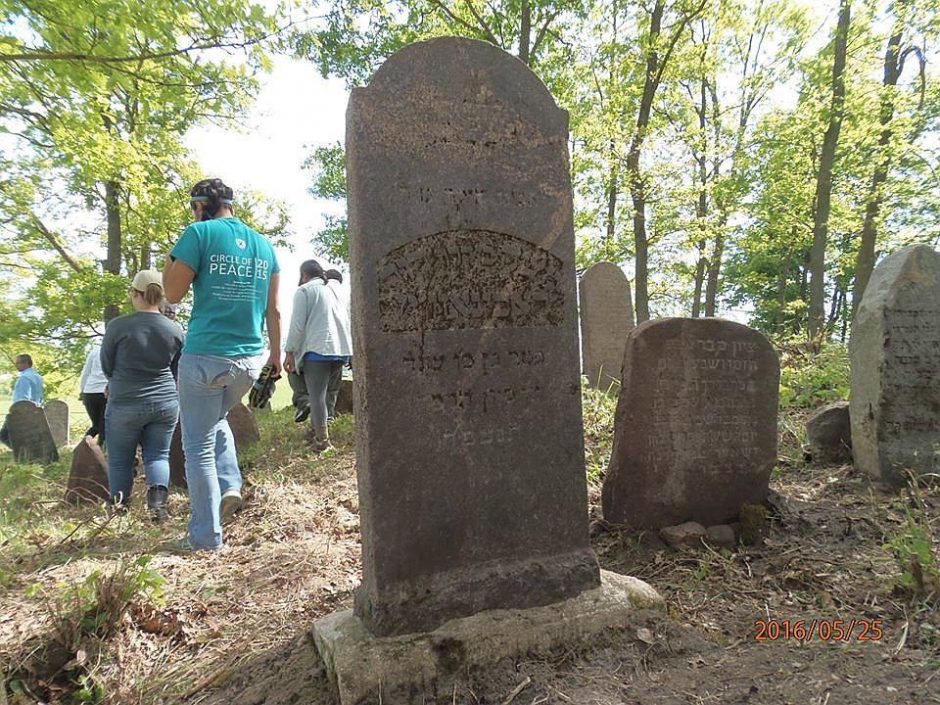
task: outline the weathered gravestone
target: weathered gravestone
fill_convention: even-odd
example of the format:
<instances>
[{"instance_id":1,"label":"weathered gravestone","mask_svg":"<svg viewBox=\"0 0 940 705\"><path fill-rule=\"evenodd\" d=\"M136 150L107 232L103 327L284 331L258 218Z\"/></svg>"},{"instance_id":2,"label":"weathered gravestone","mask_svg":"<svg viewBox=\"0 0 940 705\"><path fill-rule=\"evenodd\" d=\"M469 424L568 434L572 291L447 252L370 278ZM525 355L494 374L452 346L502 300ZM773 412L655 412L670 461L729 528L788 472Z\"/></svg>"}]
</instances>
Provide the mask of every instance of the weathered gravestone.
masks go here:
<instances>
[{"instance_id":1,"label":"weathered gravestone","mask_svg":"<svg viewBox=\"0 0 940 705\"><path fill-rule=\"evenodd\" d=\"M182 444L182 431L180 423L177 423L171 441L169 461L170 467L170 481L171 485L186 489L188 487L185 470L185 457Z\"/></svg>"},{"instance_id":2,"label":"weathered gravestone","mask_svg":"<svg viewBox=\"0 0 940 705\"><path fill-rule=\"evenodd\" d=\"M620 380L626 339L634 326L634 317L629 282L620 268L611 262L600 262L588 268L581 279L579 289L582 355L582 369L590 385L605 391Z\"/></svg>"},{"instance_id":3,"label":"weathered gravestone","mask_svg":"<svg viewBox=\"0 0 940 705\"><path fill-rule=\"evenodd\" d=\"M237 453L242 453L259 441L261 437L256 417L244 403L239 402L228 412L227 419L233 435Z\"/></svg>"},{"instance_id":4,"label":"weathered gravestone","mask_svg":"<svg viewBox=\"0 0 940 705\"><path fill-rule=\"evenodd\" d=\"M467 39L441 38L403 48L380 68L367 88L353 89L347 114L347 162L355 369L357 463L364 579L355 596L355 615L342 611L316 622L314 636L343 703L393 701L393 686L433 698L427 689L482 659L551 643L562 634L591 635L610 615L588 534L579 380L572 205L567 148L567 117L526 65L490 44ZM587 595L595 596L592 624L569 605ZM619 597L620 610L633 605L631 590L605 583Z\"/></svg>"},{"instance_id":5,"label":"weathered gravestone","mask_svg":"<svg viewBox=\"0 0 940 705\"><path fill-rule=\"evenodd\" d=\"M10 442L16 461L23 463L35 462L50 463L58 461L59 457L56 445L43 409L30 401L20 401L13 404L10 408L7 419Z\"/></svg>"},{"instance_id":6,"label":"weathered gravestone","mask_svg":"<svg viewBox=\"0 0 940 705\"><path fill-rule=\"evenodd\" d=\"M810 457L814 462L837 463L851 460L852 456L851 426L850 421L849 402L839 401L825 406L813 413L806 423L806 431Z\"/></svg>"},{"instance_id":7,"label":"weathered gravestone","mask_svg":"<svg viewBox=\"0 0 940 705\"><path fill-rule=\"evenodd\" d=\"M350 379L343 379L338 392L335 407L335 414L354 414L353 389L353 381Z\"/></svg>"},{"instance_id":8,"label":"weathered gravestone","mask_svg":"<svg viewBox=\"0 0 940 705\"><path fill-rule=\"evenodd\" d=\"M107 468L107 462L101 449L94 440L86 437L74 449L70 473L65 497L66 501L74 504L83 503L96 503L109 500L110 495Z\"/></svg>"},{"instance_id":9,"label":"weathered gravestone","mask_svg":"<svg viewBox=\"0 0 940 705\"><path fill-rule=\"evenodd\" d=\"M66 402L59 400L52 400L46 403L44 410L49 426L57 447L62 447L68 445L69 441L69 430L70 417L69 408Z\"/></svg>"},{"instance_id":10,"label":"weathered gravestone","mask_svg":"<svg viewBox=\"0 0 940 705\"><path fill-rule=\"evenodd\" d=\"M894 483L904 483L907 470L917 475L940 472L940 255L924 244L904 248L888 256L875 268L853 323L850 342L851 382L850 412L853 453L856 466L874 478Z\"/></svg>"},{"instance_id":11,"label":"weathered gravestone","mask_svg":"<svg viewBox=\"0 0 940 705\"><path fill-rule=\"evenodd\" d=\"M672 318L643 323L635 329L627 341L622 388L618 403L612 455L602 494L604 517L608 522L642 528L659 528L693 520L707 526L734 520L743 504L760 502L766 498L770 473L776 462L779 359L768 340L759 331L725 320Z\"/></svg>"}]
</instances>

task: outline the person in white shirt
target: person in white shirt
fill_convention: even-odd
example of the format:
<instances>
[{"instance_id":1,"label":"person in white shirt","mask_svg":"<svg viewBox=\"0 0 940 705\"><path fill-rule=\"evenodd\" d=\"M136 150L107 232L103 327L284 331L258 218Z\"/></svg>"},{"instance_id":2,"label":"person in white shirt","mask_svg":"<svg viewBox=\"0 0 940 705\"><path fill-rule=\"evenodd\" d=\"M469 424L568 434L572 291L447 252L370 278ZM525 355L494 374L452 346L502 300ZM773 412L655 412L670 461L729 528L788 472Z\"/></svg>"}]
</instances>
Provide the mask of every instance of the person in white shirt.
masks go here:
<instances>
[{"instance_id":1,"label":"person in white shirt","mask_svg":"<svg viewBox=\"0 0 940 705\"><path fill-rule=\"evenodd\" d=\"M327 285L336 295L335 305L340 307L345 313L347 321L351 323L351 306L349 297L346 290L342 287L343 281L343 275L339 270L330 269L325 272L327 279ZM328 418L331 422L335 416L335 407L342 380L342 368L339 373L331 375L327 391L327 400ZM351 365L351 361L346 364Z\"/></svg>"},{"instance_id":2,"label":"person in white shirt","mask_svg":"<svg viewBox=\"0 0 940 705\"><path fill-rule=\"evenodd\" d=\"M311 419L311 444L317 453L329 448L327 391L331 377L341 377L343 366L349 362L352 351L349 319L344 305L327 283L327 278L321 266L315 260L308 260L301 265L301 284L295 292L290 326L285 352L284 368L289 372L301 372L308 390Z\"/></svg>"},{"instance_id":3,"label":"person in white shirt","mask_svg":"<svg viewBox=\"0 0 940 705\"><path fill-rule=\"evenodd\" d=\"M91 422L91 426L84 435L97 439L98 444L103 447L105 443L105 425L104 421L107 402L105 392L109 383L101 368L100 357L101 343L96 341L86 358L80 379L80 397Z\"/></svg>"}]
</instances>

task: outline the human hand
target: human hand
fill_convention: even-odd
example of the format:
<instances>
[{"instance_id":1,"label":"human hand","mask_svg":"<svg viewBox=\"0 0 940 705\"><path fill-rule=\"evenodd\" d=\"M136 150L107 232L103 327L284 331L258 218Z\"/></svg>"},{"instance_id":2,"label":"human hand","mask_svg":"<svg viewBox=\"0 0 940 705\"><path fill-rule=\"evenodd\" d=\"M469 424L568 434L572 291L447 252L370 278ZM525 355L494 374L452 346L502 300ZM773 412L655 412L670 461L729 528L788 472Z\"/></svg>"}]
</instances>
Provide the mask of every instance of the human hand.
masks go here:
<instances>
[{"instance_id":1,"label":"human hand","mask_svg":"<svg viewBox=\"0 0 940 705\"><path fill-rule=\"evenodd\" d=\"M278 354L272 354L268 357L267 365L270 365L274 373L274 378L280 377L283 368Z\"/></svg>"},{"instance_id":2,"label":"human hand","mask_svg":"<svg viewBox=\"0 0 940 705\"><path fill-rule=\"evenodd\" d=\"M296 373L296 368L294 354L290 352L285 353L283 368L285 370L289 373Z\"/></svg>"}]
</instances>

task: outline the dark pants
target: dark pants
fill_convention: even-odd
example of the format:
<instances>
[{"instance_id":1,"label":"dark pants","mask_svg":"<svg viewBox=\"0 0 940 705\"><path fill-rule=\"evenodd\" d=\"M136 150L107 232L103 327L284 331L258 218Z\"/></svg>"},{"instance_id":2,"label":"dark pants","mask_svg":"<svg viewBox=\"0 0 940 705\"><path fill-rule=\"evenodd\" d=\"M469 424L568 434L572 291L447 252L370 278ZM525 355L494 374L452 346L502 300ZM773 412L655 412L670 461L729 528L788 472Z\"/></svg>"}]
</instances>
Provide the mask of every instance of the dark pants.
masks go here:
<instances>
[{"instance_id":1,"label":"dark pants","mask_svg":"<svg viewBox=\"0 0 940 705\"><path fill-rule=\"evenodd\" d=\"M308 406L309 402L309 397L304 377L301 373L290 372L288 375L288 381L292 391L292 406L298 411Z\"/></svg>"},{"instance_id":2,"label":"dark pants","mask_svg":"<svg viewBox=\"0 0 940 705\"><path fill-rule=\"evenodd\" d=\"M97 437L99 445L104 446L106 434L105 429L105 415L107 403L107 399L103 393L82 393L82 401L88 416L91 422L91 426L86 432L85 436Z\"/></svg>"},{"instance_id":3,"label":"dark pants","mask_svg":"<svg viewBox=\"0 0 940 705\"><path fill-rule=\"evenodd\" d=\"M341 379L344 363L340 361L308 361L303 362L303 376L308 392L311 411L311 423L314 428L326 426L329 416L328 391L331 381L335 378ZM335 408L335 394L332 399ZM339 383L335 385L338 392Z\"/></svg>"},{"instance_id":4,"label":"dark pants","mask_svg":"<svg viewBox=\"0 0 940 705\"><path fill-rule=\"evenodd\" d=\"M8 427L6 417L1 428L0 426L0 442L6 445L12 449L12 445L10 443L10 439Z\"/></svg>"}]
</instances>

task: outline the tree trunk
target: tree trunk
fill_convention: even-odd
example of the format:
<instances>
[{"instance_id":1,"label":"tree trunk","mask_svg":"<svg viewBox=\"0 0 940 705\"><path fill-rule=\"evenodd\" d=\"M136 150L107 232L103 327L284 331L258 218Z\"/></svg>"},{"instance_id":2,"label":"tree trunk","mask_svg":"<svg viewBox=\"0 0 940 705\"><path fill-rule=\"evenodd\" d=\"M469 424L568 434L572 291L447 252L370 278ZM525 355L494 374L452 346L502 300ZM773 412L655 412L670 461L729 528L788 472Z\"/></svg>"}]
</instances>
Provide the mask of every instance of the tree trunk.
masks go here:
<instances>
[{"instance_id":1,"label":"tree trunk","mask_svg":"<svg viewBox=\"0 0 940 705\"><path fill-rule=\"evenodd\" d=\"M776 329L779 335L784 334L786 298L786 290L791 259L789 251L779 271L777 287L777 302L778 306L776 316ZM796 230L794 226L793 230Z\"/></svg>"},{"instance_id":2,"label":"tree trunk","mask_svg":"<svg viewBox=\"0 0 940 705\"><path fill-rule=\"evenodd\" d=\"M114 180L105 182L105 202L107 218L107 253L104 267L106 272L116 275L121 275L122 232L121 225L121 214L119 205L120 185ZM120 309L117 304L108 304L104 310L104 318L106 322L119 315Z\"/></svg>"},{"instance_id":3,"label":"tree trunk","mask_svg":"<svg viewBox=\"0 0 940 705\"><path fill-rule=\"evenodd\" d=\"M627 159L627 169L629 177L631 197L634 210L633 221L635 252L635 296L634 301L637 324L649 320L648 282L648 240L645 215L646 201L645 185L640 170L640 155L649 124L653 100L658 86L659 70L659 55L655 48L659 41L663 14L665 10L665 0L656 0L651 16L644 85L637 116L636 127Z\"/></svg>"},{"instance_id":4,"label":"tree trunk","mask_svg":"<svg viewBox=\"0 0 940 705\"><path fill-rule=\"evenodd\" d=\"M724 231L725 223L723 218L716 230L714 238L713 254L709 261L708 277L707 279L705 303L705 317L715 317L717 310L717 296L721 264L723 256L724 242Z\"/></svg>"},{"instance_id":5,"label":"tree trunk","mask_svg":"<svg viewBox=\"0 0 940 705\"><path fill-rule=\"evenodd\" d=\"M604 247L605 257L610 259L612 255L613 245L616 235L616 210L619 187L619 171L618 167L615 142L611 139L610 144L610 165L607 198L606 233Z\"/></svg>"},{"instance_id":6,"label":"tree trunk","mask_svg":"<svg viewBox=\"0 0 940 705\"><path fill-rule=\"evenodd\" d=\"M529 0L524 0L522 4L521 13L519 51L518 58L527 65L529 65L531 41L531 8Z\"/></svg>"},{"instance_id":7,"label":"tree trunk","mask_svg":"<svg viewBox=\"0 0 940 705\"><path fill-rule=\"evenodd\" d=\"M828 220L830 214L833 166L843 117L845 92L844 71L846 62L847 42L850 19L850 0L840 0L839 18L834 40L834 56L832 76L832 92L828 125L823 141L816 187L813 240L810 256L810 283L809 330L811 338L816 338L825 327L825 255L828 236Z\"/></svg>"},{"instance_id":8,"label":"tree trunk","mask_svg":"<svg viewBox=\"0 0 940 705\"><path fill-rule=\"evenodd\" d=\"M700 104L697 109L699 124L701 143L697 149L693 151L698 167L699 191L696 206L696 223L699 233L697 247L699 255L695 275L695 283L692 308L692 318L698 318L701 314L701 300L707 261L705 255L706 243L707 195L707 184L708 180L707 169L707 139L706 135L707 87L705 75L704 50L701 65L702 74L700 85Z\"/></svg>"},{"instance_id":9,"label":"tree trunk","mask_svg":"<svg viewBox=\"0 0 940 705\"><path fill-rule=\"evenodd\" d=\"M874 169L868 193L859 249L856 260L852 307L853 318L860 304L874 267L878 220L884 197L884 188L891 165L890 144L893 132L890 126L894 116L893 90L897 85L901 72L900 52L907 12L907 0L897 0L897 17L889 39L885 56L880 116L880 135L874 163Z\"/></svg>"}]
</instances>

